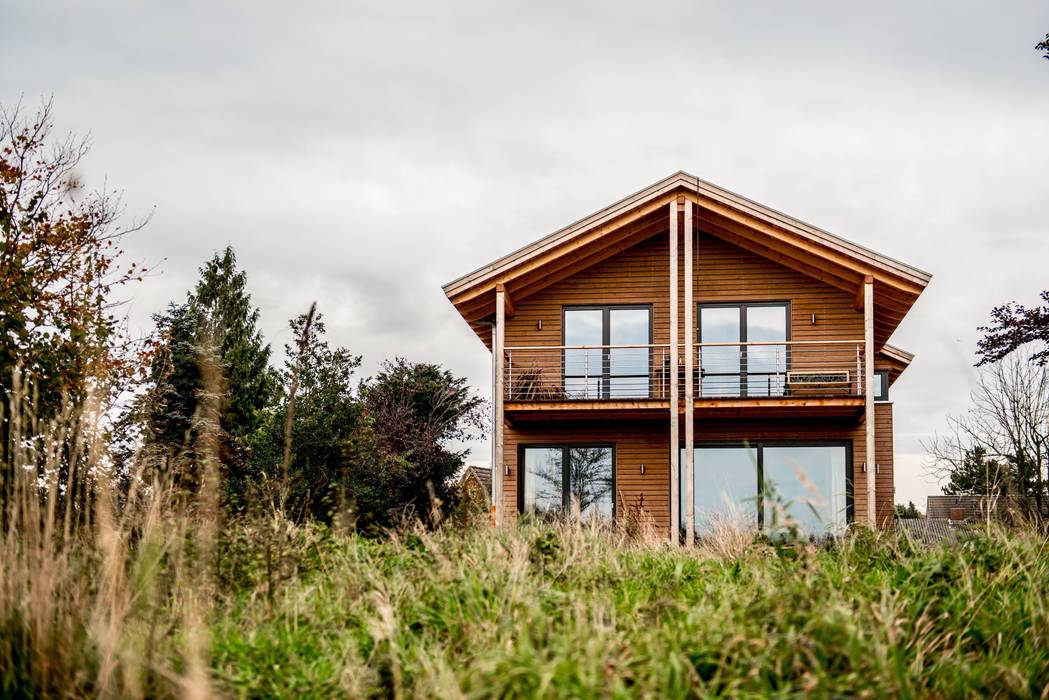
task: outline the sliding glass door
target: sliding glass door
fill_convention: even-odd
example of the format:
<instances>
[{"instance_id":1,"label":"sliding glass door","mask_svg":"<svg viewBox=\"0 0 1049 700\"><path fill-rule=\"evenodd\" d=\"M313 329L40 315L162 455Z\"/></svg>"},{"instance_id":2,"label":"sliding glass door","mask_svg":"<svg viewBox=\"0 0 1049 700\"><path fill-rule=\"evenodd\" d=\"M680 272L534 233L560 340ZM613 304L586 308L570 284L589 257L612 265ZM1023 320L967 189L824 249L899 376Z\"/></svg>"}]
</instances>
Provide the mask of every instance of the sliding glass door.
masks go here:
<instances>
[{"instance_id":1,"label":"sliding glass door","mask_svg":"<svg viewBox=\"0 0 1049 700\"><path fill-rule=\"evenodd\" d=\"M741 445L706 445L694 448L694 526L698 535L708 534L720 524L739 525L756 524L776 533L792 527L807 535L839 534L850 520L851 468L849 449L847 443L753 443ZM681 526L686 527L684 455L681 449Z\"/></svg>"},{"instance_id":2,"label":"sliding glass door","mask_svg":"<svg viewBox=\"0 0 1049 700\"><path fill-rule=\"evenodd\" d=\"M519 510L523 513L531 513L541 517L554 517L569 513L578 508L582 520L599 519L611 521L614 515L614 449L610 446L524 446L520 448L519 461L521 477L519 487Z\"/></svg>"},{"instance_id":3,"label":"sliding glass door","mask_svg":"<svg viewBox=\"0 0 1049 700\"><path fill-rule=\"evenodd\" d=\"M726 396L730 397L761 396L783 396L785 388L786 372L788 368L789 306L786 302L703 304L699 306L699 342L708 344L701 347L698 358L702 377L700 384L701 396Z\"/></svg>"},{"instance_id":4,"label":"sliding glass door","mask_svg":"<svg viewBox=\"0 0 1049 700\"><path fill-rule=\"evenodd\" d=\"M651 339L651 310L649 306L601 306L597 307L565 307L564 312L564 388L566 397L573 399L646 398L650 395Z\"/></svg>"}]
</instances>

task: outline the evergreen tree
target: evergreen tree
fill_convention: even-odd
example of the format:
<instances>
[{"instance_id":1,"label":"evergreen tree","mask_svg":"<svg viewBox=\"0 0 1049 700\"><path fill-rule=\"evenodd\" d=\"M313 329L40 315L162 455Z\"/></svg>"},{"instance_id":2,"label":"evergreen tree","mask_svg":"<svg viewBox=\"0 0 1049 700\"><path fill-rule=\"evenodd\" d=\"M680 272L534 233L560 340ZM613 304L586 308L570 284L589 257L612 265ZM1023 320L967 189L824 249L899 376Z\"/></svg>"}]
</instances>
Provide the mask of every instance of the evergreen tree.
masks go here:
<instances>
[{"instance_id":1,"label":"evergreen tree","mask_svg":"<svg viewBox=\"0 0 1049 700\"><path fill-rule=\"evenodd\" d=\"M228 246L222 254L217 254L200 269L200 279L184 304L171 304L165 312L155 317L158 330L150 372L153 388L148 402L146 442L162 454L161 464L175 465L185 485L192 487L195 458L194 447L196 440L194 422L202 391L221 391L219 458L225 468L230 499L238 504L242 500L249 476L248 439L261 425L265 408L273 393L274 377L267 365L270 351L258 328L259 310L253 306L246 288L246 273L237 269L235 252ZM205 352L215 352L225 380L221 387L203 387L201 360Z\"/></svg>"},{"instance_id":2,"label":"evergreen tree","mask_svg":"<svg viewBox=\"0 0 1049 700\"><path fill-rule=\"evenodd\" d=\"M485 402L473 393L465 379L456 377L439 366L425 363L414 364L399 358L384 364L376 377L362 387L362 420L346 450L346 499L354 509L359 527L366 532L393 525L404 515L418 517L431 524L438 514L433 509L435 496L446 510L454 507L457 496L454 478L463 468L466 452L452 449L452 445L470 440L482 431L486 423Z\"/></svg>"},{"instance_id":3,"label":"evergreen tree","mask_svg":"<svg viewBox=\"0 0 1049 700\"><path fill-rule=\"evenodd\" d=\"M252 441L253 462L257 471L272 480L283 479L282 468L286 423L291 405L291 390L295 390L295 404L291 428L286 507L295 516L329 520L344 484L344 448L358 426L360 411L352 380L362 358L343 348L332 349L324 339L326 330L321 313L312 318L304 314L289 322L297 342L285 346L286 360L280 374L279 397L266 413L263 425Z\"/></svg>"},{"instance_id":4,"label":"evergreen tree","mask_svg":"<svg viewBox=\"0 0 1049 700\"><path fill-rule=\"evenodd\" d=\"M1009 461L1004 462L987 457L986 449L981 446L976 446L966 451L962 462L950 472L948 482L942 489L945 495L1005 495L1015 490L1015 470Z\"/></svg>"}]
</instances>

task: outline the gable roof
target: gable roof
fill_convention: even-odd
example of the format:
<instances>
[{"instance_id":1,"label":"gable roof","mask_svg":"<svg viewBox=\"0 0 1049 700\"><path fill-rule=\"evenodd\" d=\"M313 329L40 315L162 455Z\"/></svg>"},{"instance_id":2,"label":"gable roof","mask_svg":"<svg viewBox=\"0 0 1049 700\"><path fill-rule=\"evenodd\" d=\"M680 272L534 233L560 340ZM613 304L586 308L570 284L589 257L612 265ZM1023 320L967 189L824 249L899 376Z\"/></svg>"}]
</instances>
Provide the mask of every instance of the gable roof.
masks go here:
<instances>
[{"instance_id":1,"label":"gable roof","mask_svg":"<svg viewBox=\"0 0 1049 700\"><path fill-rule=\"evenodd\" d=\"M527 296L648 237L668 230L668 203L688 201L697 203L694 227L848 291L859 292L866 277L874 279L876 300L876 340L883 344L931 279L931 274L782 213L681 171L444 285L445 295L483 338L483 321L494 312L494 290L501 284L515 298Z\"/></svg>"},{"instance_id":2,"label":"gable roof","mask_svg":"<svg viewBox=\"0 0 1049 700\"><path fill-rule=\"evenodd\" d=\"M466 467L466 469L460 479L460 484L465 485L467 481L472 480L478 484L484 494L490 499L492 478L491 468L471 465Z\"/></svg>"}]
</instances>

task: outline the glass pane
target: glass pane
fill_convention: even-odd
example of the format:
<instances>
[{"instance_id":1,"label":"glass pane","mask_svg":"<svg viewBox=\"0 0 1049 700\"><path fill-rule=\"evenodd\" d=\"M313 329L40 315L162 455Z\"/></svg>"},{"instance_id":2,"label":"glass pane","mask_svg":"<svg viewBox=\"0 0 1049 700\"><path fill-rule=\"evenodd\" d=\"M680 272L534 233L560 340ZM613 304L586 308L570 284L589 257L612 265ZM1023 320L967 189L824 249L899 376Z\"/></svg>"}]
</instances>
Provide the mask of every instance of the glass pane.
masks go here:
<instances>
[{"instance_id":1,"label":"glass pane","mask_svg":"<svg viewBox=\"0 0 1049 700\"><path fill-rule=\"evenodd\" d=\"M613 513L613 468L611 447L574 447L569 449L570 459L570 475L571 497L577 503L583 520L598 518L611 520Z\"/></svg>"},{"instance_id":2,"label":"glass pane","mask_svg":"<svg viewBox=\"0 0 1049 700\"><path fill-rule=\"evenodd\" d=\"M767 345L747 346L745 362L747 374L759 376L748 377L747 393L751 396L778 396L783 394L785 374L787 370L787 345ZM787 336L787 327L786 306L748 306L746 310L747 328L747 342L752 343L776 341L785 341Z\"/></svg>"},{"instance_id":3,"label":"glass pane","mask_svg":"<svg viewBox=\"0 0 1049 700\"><path fill-rule=\"evenodd\" d=\"M564 380L564 386L566 398L575 399L597 399L602 398L601 387L601 380L600 376L578 376L576 377L566 376ZM580 375L585 374L580 369Z\"/></svg>"},{"instance_id":4,"label":"glass pane","mask_svg":"<svg viewBox=\"0 0 1049 700\"><path fill-rule=\"evenodd\" d=\"M612 397L647 397L649 393L649 373L650 349L646 348L613 348L609 350L610 374L612 378L610 385L610 393ZM610 345L648 345L650 335L650 318L648 309L614 309L609 311L610 317ZM630 375L629 379L622 375Z\"/></svg>"},{"instance_id":5,"label":"glass pane","mask_svg":"<svg viewBox=\"0 0 1049 700\"><path fill-rule=\"evenodd\" d=\"M602 336L603 312L599 309L588 309L584 310L565 310L565 345L602 345Z\"/></svg>"},{"instance_id":6,"label":"glass pane","mask_svg":"<svg viewBox=\"0 0 1049 700\"><path fill-rule=\"evenodd\" d=\"M703 396L738 396L740 392L740 348L737 344L729 346L702 346L699 352L699 361L702 374L701 390ZM741 338L740 323L740 311L738 307L706 307L700 309L700 338L703 343L739 342Z\"/></svg>"},{"instance_id":7,"label":"glass pane","mask_svg":"<svg viewBox=\"0 0 1049 700\"><path fill-rule=\"evenodd\" d=\"M818 446L814 447L766 447L763 451L763 469L765 492L765 527L782 531L792 521L802 532L808 534L839 533L846 526L846 448L842 446Z\"/></svg>"},{"instance_id":8,"label":"glass pane","mask_svg":"<svg viewBox=\"0 0 1049 700\"><path fill-rule=\"evenodd\" d=\"M710 447L694 449L694 500L696 533L701 535L709 533L719 524L742 526L756 526L758 485L757 474L757 453L753 447ZM681 497L680 510L683 525L686 521L686 513L684 461L684 449L680 456L681 484Z\"/></svg>"},{"instance_id":9,"label":"glass pane","mask_svg":"<svg viewBox=\"0 0 1049 700\"><path fill-rule=\"evenodd\" d=\"M886 400L887 398L884 393L885 392L885 388L884 384L885 376L882 372L875 372L873 376L873 392L876 400Z\"/></svg>"},{"instance_id":10,"label":"glass pane","mask_svg":"<svg viewBox=\"0 0 1049 700\"><path fill-rule=\"evenodd\" d=\"M600 398L600 378L602 374L602 350L598 348L590 350L566 350L564 359L565 391L569 398ZM603 312L597 308L593 310L565 310L565 346L601 346L603 338Z\"/></svg>"},{"instance_id":11,"label":"glass pane","mask_svg":"<svg viewBox=\"0 0 1049 700\"><path fill-rule=\"evenodd\" d=\"M540 515L547 515L561 512L563 500L563 469L562 465L563 453L562 448L524 448L524 507L526 512L534 512Z\"/></svg>"}]
</instances>

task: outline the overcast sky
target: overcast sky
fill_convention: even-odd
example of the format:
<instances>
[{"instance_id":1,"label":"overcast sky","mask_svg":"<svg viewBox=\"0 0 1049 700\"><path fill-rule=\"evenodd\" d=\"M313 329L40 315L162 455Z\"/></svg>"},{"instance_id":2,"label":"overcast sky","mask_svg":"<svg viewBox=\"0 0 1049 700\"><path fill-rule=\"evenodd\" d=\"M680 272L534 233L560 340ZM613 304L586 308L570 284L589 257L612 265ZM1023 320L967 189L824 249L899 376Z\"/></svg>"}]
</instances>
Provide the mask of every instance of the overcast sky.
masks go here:
<instances>
[{"instance_id":1,"label":"overcast sky","mask_svg":"<svg viewBox=\"0 0 1049 700\"><path fill-rule=\"evenodd\" d=\"M317 299L333 341L364 355L366 374L391 355L442 363L489 395L490 356L443 297L441 284L681 169L933 273L933 282L892 340L918 357L894 388L898 502L937 492L922 478L920 441L966 404L977 327L994 305L1013 299L1032 304L1049 282L1049 64L1032 48L1049 30L1049 2L649 2L419 2L46 2L7 0L0 32L0 102L54 96L59 129L91 133L95 145L82 174L89 186L107 181L122 191L130 215L155 214L147 229L125 240L131 258L160 266L161 274L130 290L132 324L147 331L150 314L185 295L201 262L228 243L236 248L275 351L289 339L286 321ZM488 444L477 444L474 461L488 462Z\"/></svg>"}]
</instances>

